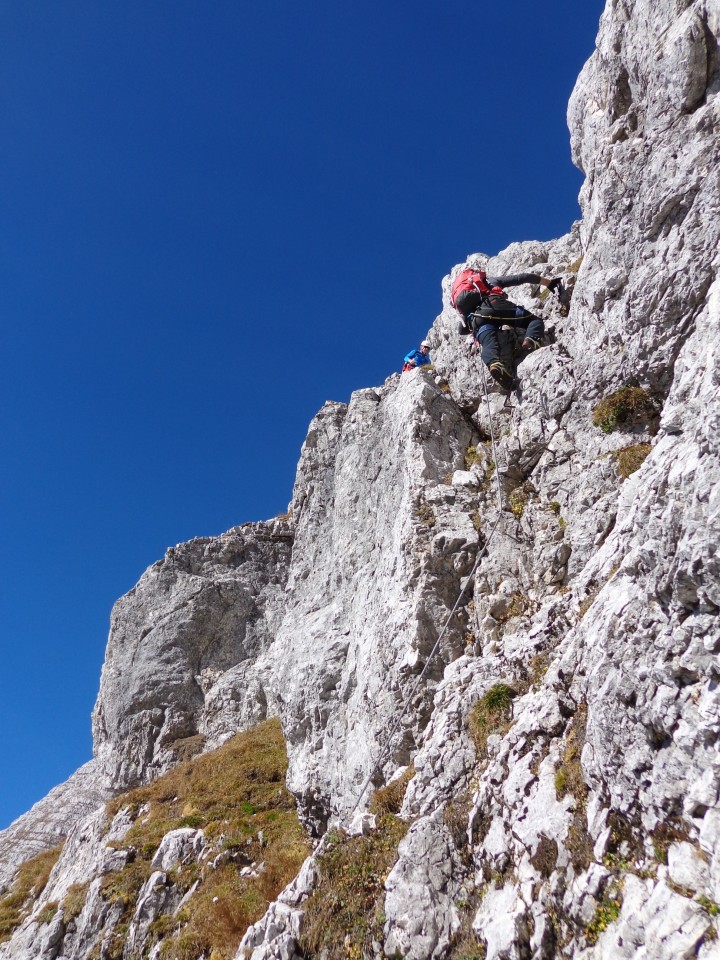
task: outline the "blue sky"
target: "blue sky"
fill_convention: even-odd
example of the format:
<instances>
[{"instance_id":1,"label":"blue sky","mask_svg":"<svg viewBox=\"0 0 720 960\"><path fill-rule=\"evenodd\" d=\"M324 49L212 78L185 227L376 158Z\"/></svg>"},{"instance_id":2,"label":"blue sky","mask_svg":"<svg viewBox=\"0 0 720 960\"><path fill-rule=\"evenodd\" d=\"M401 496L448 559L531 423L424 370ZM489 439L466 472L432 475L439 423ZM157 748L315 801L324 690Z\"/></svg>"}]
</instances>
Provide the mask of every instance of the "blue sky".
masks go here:
<instances>
[{"instance_id":1,"label":"blue sky","mask_svg":"<svg viewBox=\"0 0 720 960\"><path fill-rule=\"evenodd\" d=\"M170 545L284 511L290 496L298 454L309 420L327 399L346 401L358 387L381 383L427 332L440 308L440 278L471 252L495 253L512 241L560 237L577 217L581 174L571 166L565 107L578 72L594 47L601 1L470 3L335 2L242 4L236 0L9 0L0 7L0 106L5 134L0 151L0 260L2 308L0 351L0 627L4 660L0 678L0 829L91 757L90 714L97 691L112 605Z\"/></svg>"}]
</instances>

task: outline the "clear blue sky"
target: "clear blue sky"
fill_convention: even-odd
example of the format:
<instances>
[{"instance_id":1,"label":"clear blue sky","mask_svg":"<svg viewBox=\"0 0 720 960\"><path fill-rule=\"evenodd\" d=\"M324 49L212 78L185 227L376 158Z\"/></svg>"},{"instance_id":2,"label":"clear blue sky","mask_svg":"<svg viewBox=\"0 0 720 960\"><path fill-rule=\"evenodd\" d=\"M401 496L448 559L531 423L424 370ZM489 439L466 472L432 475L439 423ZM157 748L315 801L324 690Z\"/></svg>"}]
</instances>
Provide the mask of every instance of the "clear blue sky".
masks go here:
<instances>
[{"instance_id":1,"label":"clear blue sky","mask_svg":"<svg viewBox=\"0 0 720 960\"><path fill-rule=\"evenodd\" d=\"M471 251L496 252L511 241L560 237L577 217L581 174L571 166L565 107L578 72L593 49L602 2L420 3L381 2L241 3L236 0L6 0L0 9L0 98L4 136L0 150L2 339L0 343L0 625L3 654L0 695L0 829L91 757L90 714L98 686L111 606L171 544L283 512L290 497L297 457L309 420L326 399L347 400L355 388L381 383L425 334L440 308L440 278Z\"/></svg>"}]
</instances>

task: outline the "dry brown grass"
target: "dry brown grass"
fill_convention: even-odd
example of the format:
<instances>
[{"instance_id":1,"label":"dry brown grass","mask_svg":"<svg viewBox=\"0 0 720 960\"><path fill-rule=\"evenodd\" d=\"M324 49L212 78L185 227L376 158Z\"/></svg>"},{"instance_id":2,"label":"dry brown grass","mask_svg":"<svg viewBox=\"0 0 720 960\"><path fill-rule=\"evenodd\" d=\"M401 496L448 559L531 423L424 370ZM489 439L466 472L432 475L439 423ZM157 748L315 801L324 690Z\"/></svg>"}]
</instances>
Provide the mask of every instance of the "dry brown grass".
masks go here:
<instances>
[{"instance_id":1,"label":"dry brown grass","mask_svg":"<svg viewBox=\"0 0 720 960\"><path fill-rule=\"evenodd\" d=\"M336 833L330 838L328 848L318 861L319 882L305 905L305 916L300 945L303 956L308 960L321 957L325 960L359 960L366 955L372 956L372 940L382 940L384 889L384 882L396 860L398 844L408 831L408 823L390 814L379 816L377 830L368 837L348 837Z\"/></svg>"},{"instance_id":2,"label":"dry brown grass","mask_svg":"<svg viewBox=\"0 0 720 960\"><path fill-rule=\"evenodd\" d=\"M643 388L627 386L616 391L605 398L594 408L592 423L606 433L611 433L623 423L633 423L652 418L656 413L656 407L648 393Z\"/></svg>"},{"instance_id":3,"label":"dry brown grass","mask_svg":"<svg viewBox=\"0 0 720 960\"><path fill-rule=\"evenodd\" d=\"M151 872L150 861L165 833L181 826L202 827L207 837L241 860L265 864L257 877L240 877L240 866L231 861L214 869L208 864L193 864L169 875L183 893L198 879L199 886L171 926L162 916L154 926L154 938L165 936L161 957L193 960L202 953L220 960L231 960L246 928L261 917L268 905L295 875L311 848L295 813L295 802L285 787L287 757L279 721L271 720L235 737L217 750L185 762L151 784L117 797L107 806L110 817L126 806L136 815L143 808L122 843L134 852L134 859L122 870L105 876L101 893L106 900L124 905L120 929L134 908L140 888ZM122 948L122 936L117 936L117 950Z\"/></svg>"},{"instance_id":4,"label":"dry brown grass","mask_svg":"<svg viewBox=\"0 0 720 960\"><path fill-rule=\"evenodd\" d=\"M579 871L586 869L592 859L593 845L587 829L586 806L589 789L584 780L581 763L581 755L585 740L587 721L587 706L583 703L578 706L567 736L563 759L555 774L555 787L558 796L572 795L575 801L572 821L569 828L566 843L574 868Z\"/></svg>"},{"instance_id":5,"label":"dry brown grass","mask_svg":"<svg viewBox=\"0 0 720 960\"><path fill-rule=\"evenodd\" d=\"M638 470L644 461L650 453L652 448L650 443L639 443L624 447L613 452L612 456L619 474L623 479L627 479L631 475Z\"/></svg>"},{"instance_id":6,"label":"dry brown grass","mask_svg":"<svg viewBox=\"0 0 720 960\"><path fill-rule=\"evenodd\" d=\"M464 461L466 470L470 470L474 465L482 463L483 455L478 449L476 445L470 445L466 451Z\"/></svg>"},{"instance_id":7,"label":"dry brown grass","mask_svg":"<svg viewBox=\"0 0 720 960\"><path fill-rule=\"evenodd\" d=\"M53 867L59 858L62 848L62 844L54 848L36 855L21 865L10 889L0 900L0 943L9 940L15 930L29 914L46 885Z\"/></svg>"},{"instance_id":8,"label":"dry brown grass","mask_svg":"<svg viewBox=\"0 0 720 960\"><path fill-rule=\"evenodd\" d=\"M402 774L386 786L377 790L373 796L370 805L370 812L378 816L389 814L398 814L401 809L407 787L415 772L413 767L409 766Z\"/></svg>"},{"instance_id":9,"label":"dry brown grass","mask_svg":"<svg viewBox=\"0 0 720 960\"><path fill-rule=\"evenodd\" d=\"M71 885L62 903L63 915L63 920L67 923L76 918L81 912L86 901L89 883Z\"/></svg>"}]
</instances>

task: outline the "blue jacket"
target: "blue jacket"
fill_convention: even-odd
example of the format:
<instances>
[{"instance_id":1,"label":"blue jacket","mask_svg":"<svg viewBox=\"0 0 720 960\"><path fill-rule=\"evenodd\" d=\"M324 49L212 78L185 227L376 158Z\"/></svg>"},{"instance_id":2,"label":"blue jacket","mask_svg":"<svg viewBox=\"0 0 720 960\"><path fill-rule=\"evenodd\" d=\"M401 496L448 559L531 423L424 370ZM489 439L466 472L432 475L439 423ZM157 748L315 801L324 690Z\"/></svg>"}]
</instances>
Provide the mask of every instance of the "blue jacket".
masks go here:
<instances>
[{"instance_id":1,"label":"blue jacket","mask_svg":"<svg viewBox=\"0 0 720 960\"><path fill-rule=\"evenodd\" d=\"M414 349L407 354L404 359L403 363L413 363L417 366L427 365L431 363L429 353L423 354L419 349Z\"/></svg>"}]
</instances>

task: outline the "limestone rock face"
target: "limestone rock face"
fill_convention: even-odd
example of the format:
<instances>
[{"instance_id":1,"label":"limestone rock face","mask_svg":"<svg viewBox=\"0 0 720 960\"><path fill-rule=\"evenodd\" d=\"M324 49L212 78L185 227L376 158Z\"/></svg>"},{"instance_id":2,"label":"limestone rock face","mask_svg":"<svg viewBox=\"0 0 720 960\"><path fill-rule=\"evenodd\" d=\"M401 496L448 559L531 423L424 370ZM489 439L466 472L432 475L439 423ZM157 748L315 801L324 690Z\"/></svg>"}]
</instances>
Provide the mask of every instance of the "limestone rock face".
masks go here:
<instances>
[{"instance_id":1,"label":"limestone rock face","mask_svg":"<svg viewBox=\"0 0 720 960\"><path fill-rule=\"evenodd\" d=\"M116 606L94 722L96 757L84 777L61 788L73 803L61 829L57 793L0 836L0 875L7 883L23 856L70 832L45 894L0 952L2 960L42 956L80 960L114 929L113 905L101 896L100 877L114 866L96 805L112 790L151 779L194 751L210 748L269 715L279 715L289 750L288 782L306 826L315 834L366 809L370 792L412 762L402 815L413 821L385 883L383 942L374 952L420 960L450 956L468 936L489 959L720 957L717 914L720 901L720 441L720 54L720 10L715 0L610 0L601 20L596 50L582 71L568 109L573 157L587 177L581 193L582 220L556 241L515 243L495 256L474 253L442 281L443 307L429 334L435 368L393 375L381 387L357 391L348 404L327 403L312 422L302 450L288 518L242 527L170 550ZM544 347L517 360L518 389L508 397L487 377L470 344L460 338L448 295L454 275L470 263L497 274L527 271L564 278L562 298L528 286L507 291L514 301L545 317ZM316 855L241 942L237 958L295 960L304 905L321 869ZM180 908L171 875L176 856L203 856L203 836L192 830L164 840L128 930L126 952L143 949L151 924ZM41 924L43 905L80 883L91 885L80 917ZM516 350L515 335L504 331L504 349Z\"/></svg>"},{"instance_id":2,"label":"limestone rock face","mask_svg":"<svg viewBox=\"0 0 720 960\"><path fill-rule=\"evenodd\" d=\"M293 536L286 521L277 521L235 528L219 537L197 539L168 550L164 559L150 568L132 591L116 603L112 614L110 635L93 722L96 760L108 782L118 789L147 781L203 747L205 740L217 741L264 719L268 710L263 688L252 674L259 657L271 643L280 618Z\"/></svg>"},{"instance_id":3,"label":"limestone rock face","mask_svg":"<svg viewBox=\"0 0 720 960\"><path fill-rule=\"evenodd\" d=\"M15 874L19 865L40 853L53 848L64 841L70 825L83 819L110 797L112 792L101 776L94 761L90 761L73 774L65 783L57 787L5 830L0 833L0 891L6 888Z\"/></svg>"},{"instance_id":4,"label":"limestone rock face","mask_svg":"<svg viewBox=\"0 0 720 960\"><path fill-rule=\"evenodd\" d=\"M443 640L441 654L406 713L396 737L386 747L384 735L401 710L455 600L462 576L470 573L479 539L471 518L475 506L473 493L450 482L477 433L451 398L423 371L392 377L382 389L356 392L346 411L332 405L314 422L304 448L293 498L293 515L298 517L285 616L278 632L276 647L292 654L280 658L272 686L288 741L290 764L288 784L300 799L304 815L313 826L321 829L330 813L346 813L360 798L363 782L379 759L378 782L407 762L432 707L428 692L441 673L443 660L453 660L462 650L465 613L455 617Z\"/></svg>"}]
</instances>

